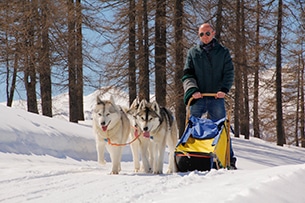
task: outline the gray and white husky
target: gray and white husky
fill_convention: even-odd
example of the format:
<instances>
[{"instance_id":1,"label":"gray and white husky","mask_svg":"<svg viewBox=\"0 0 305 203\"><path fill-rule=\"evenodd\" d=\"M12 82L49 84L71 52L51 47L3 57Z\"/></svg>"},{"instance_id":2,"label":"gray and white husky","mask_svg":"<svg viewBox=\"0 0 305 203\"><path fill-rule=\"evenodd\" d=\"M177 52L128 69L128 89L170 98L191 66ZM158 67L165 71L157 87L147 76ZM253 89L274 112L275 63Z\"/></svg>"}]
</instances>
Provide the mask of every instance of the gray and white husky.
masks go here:
<instances>
[{"instance_id":1,"label":"gray and white husky","mask_svg":"<svg viewBox=\"0 0 305 203\"><path fill-rule=\"evenodd\" d=\"M163 166L165 150L167 145L169 152L169 165L167 173L172 173L177 171L176 166L174 159L174 152L178 139L177 129L177 125L175 120L171 111L164 107L160 107L156 101L151 103L143 99L140 103L138 107L137 113L135 118L137 124L144 134L148 134L151 138L153 144L152 153L153 159L152 170L154 174L159 174L163 173Z\"/></svg>"},{"instance_id":2,"label":"gray and white husky","mask_svg":"<svg viewBox=\"0 0 305 203\"><path fill-rule=\"evenodd\" d=\"M111 174L118 174L121 169L121 164L122 152L124 145L127 141L130 133L130 123L128 118L126 114L120 106L115 104L112 95L110 100L101 100L99 95L96 100L96 104L93 110L93 130L96 137L96 144L98 160L99 164L105 164L104 156L105 148L106 147L110 155L111 160L112 164L112 169ZM112 143L117 144L117 146L108 143L109 140Z\"/></svg>"},{"instance_id":3,"label":"gray and white husky","mask_svg":"<svg viewBox=\"0 0 305 203\"><path fill-rule=\"evenodd\" d=\"M153 157L151 156L152 152L152 142L148 133L144 133L137 123L136 118L140 102L138 96L133 102L130 107L127 111L127 115L130 121L132 127L131 128L131 132L130 134L131 140L136 140L130 144L130 145L132 152L133 159L134 165L134 171L136 172L143 171L150 174L152 165ZM140 157L141 159L142 164L140 166Z\"/></svg>"}]
</instances>

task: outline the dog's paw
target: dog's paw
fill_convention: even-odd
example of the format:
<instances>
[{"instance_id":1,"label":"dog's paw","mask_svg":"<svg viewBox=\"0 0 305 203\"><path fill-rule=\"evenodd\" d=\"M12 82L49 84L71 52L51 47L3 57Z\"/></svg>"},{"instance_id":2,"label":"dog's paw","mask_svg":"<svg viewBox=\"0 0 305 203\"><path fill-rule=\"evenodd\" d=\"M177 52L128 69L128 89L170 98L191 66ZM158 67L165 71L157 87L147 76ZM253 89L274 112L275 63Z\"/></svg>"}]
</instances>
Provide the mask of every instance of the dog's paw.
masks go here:
<instances>
[{"instance_id":1,"label":"dog's paw","mask_svg":"<svg viewBox=\"0 0 305 203\"><path fill-rule=\"evenodd\" d=\"M170 169L168 169L166 173L169 174L171 174L175 172L174 170Z\"/></svg>"},{"instance_id":2,"label":"dog's paw","mask_svg":"<svg viewBox=\"0 0 305 203\"><path fill-rule=\"evenodd\" d=\"M151 168L150 169L143 171L146 173L152 173L153 172Z\"/></svg>"},{"instance_id":3,"label":"dog's paw","mask_svg":"<svg viewBox=\"0 0 305 203\"><path fill-rule=\"evenodd\" d=\"M104 160L98 160L98 163L102 165L106 165L106 161Z\"/></svg>"},{"instance_id":4,"label":"dog's paw","mask_svg":"<svg viewBox=\"0 0 305 203\"><path fill-rule=\"evenodd\" d=\"M175 167L169 167L167 170L167 174L171 174L177 172L177 168Z\"/></svg>"},{"instance_id":5,"label":"dog's paw","mask_svg":"<svg viewBox=\"0 0 305 203\"><path fill-rule=\"evenodd\" d=\"M163 174L163 172L161 171L153 171L153 174Z\"/></svg>"},{"instance_id":6,"label":"dog's paw","mask_svg":"<svg viewBox=\"0 0 305 203\"><path fill-rule=\"evenodd\" d=\"M112 171L111 170L110 175L118 175L120 173L117 171Z\"/></svg>"},{"instance_id":7,"label":"dog's paw","mask_svg":"<svg viewBox=\"0 0 305 203\"><path fill-rule=\"evenodd\" d=\"M153 171L150 169L144 170L146 169L140 169L139 172L144 173L151 174Z\"/></svg>"}]
</instances>

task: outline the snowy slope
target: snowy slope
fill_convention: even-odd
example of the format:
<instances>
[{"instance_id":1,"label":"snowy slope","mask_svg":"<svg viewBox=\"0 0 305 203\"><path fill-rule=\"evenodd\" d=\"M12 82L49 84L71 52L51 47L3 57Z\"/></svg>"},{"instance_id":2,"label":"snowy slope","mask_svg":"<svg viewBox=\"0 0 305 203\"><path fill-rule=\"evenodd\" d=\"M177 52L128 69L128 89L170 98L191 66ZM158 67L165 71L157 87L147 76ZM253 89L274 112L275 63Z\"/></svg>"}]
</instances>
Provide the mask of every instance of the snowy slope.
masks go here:
<instances>
[{"instance_id":1,"label":"snowy slope","mask_svg":"<svg viewBox=\"0 0 305 203\"><path fill-rule=\"evenodd\" d=\"M233 138L233 146L238 160L237 164L238 170L234 171L222 170L206 172L194 172L157 175L138 173L134 173L132 159L129 146L125 147L122 163L122 172L118 175L109 175L111 168L110 162L103 166L97 164L94 138L91 127L90 120L80 124L73 124L59 118L49 118L27 112L20 109L10 108L0 105L0 202L100 202L107 203L118 202L167 202L232 202L236 203L247 202L294 202L299 203L304 202L305 198L304 190L305 186L305 149L289 146L279 147L274 144L253 138L247 140L240 138ZM164 172L167 168L167 162L165 161ZM109 160L109 154L106 154L106 160Z\"/></svg>"}]
</instances>

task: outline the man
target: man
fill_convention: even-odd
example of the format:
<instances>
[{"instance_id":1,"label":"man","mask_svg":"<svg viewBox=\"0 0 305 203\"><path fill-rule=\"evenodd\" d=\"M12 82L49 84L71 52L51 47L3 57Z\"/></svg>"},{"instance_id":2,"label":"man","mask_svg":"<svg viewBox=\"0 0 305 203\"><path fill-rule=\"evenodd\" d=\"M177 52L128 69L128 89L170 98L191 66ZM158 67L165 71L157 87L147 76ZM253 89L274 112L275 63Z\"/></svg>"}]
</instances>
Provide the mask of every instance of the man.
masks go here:
<instances>
[{"instance_id":1,"label":"man","mask_svg":"<svg viewBox=\"0 0 305 203\"><path fill-rule=\"evenodd\" d=\"M184 101L186 105L190 98L194 98L191 105L191 115L198 117L200 117L206 112L212 121L216 121L225 117L226 117L225 103L224 98L231 88L234 80L234 69L231 57L228 49L220 44L214 37L215 35L215 31L211 25L206 22L199 27L198 34L201 43L188 50L186 61L184 68L184 74L182 80L185 94L184 95ZM236 168L235 165L236 159L234 156L233 150L231 150L231 164L232 168ZM202 97L202 93L215 93L216 97Z\"/></svg>"}]
</instances>

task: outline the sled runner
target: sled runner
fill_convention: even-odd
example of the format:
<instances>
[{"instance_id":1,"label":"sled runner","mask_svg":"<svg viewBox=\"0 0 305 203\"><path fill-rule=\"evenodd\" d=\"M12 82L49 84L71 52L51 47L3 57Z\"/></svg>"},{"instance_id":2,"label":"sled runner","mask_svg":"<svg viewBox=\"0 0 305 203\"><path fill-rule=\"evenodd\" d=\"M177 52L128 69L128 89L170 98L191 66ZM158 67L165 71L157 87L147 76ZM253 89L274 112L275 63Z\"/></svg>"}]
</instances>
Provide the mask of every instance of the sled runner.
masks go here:
<instances>
[{"instance_id":1,"label":"sled runner","mask_svg":"<svg viewBox=\"0 0 305 203\"><path fill-rule=\"evenodd\" d=\"M227 96L224 98L228 105L227 112L227 118L219 119L216 123L207 118L198 118L190 115L190 105L193 99L193 98L190 99L187 106L186 127L184 132L176 147L175 152L175 161L179 172L184 172L197 170L200 171L208 171L212 168L218 169L223 168L230 168L230 124L231 98ZM216 94L205 93L201 96L216 96Z\"/></svg>"}]
</instances>

